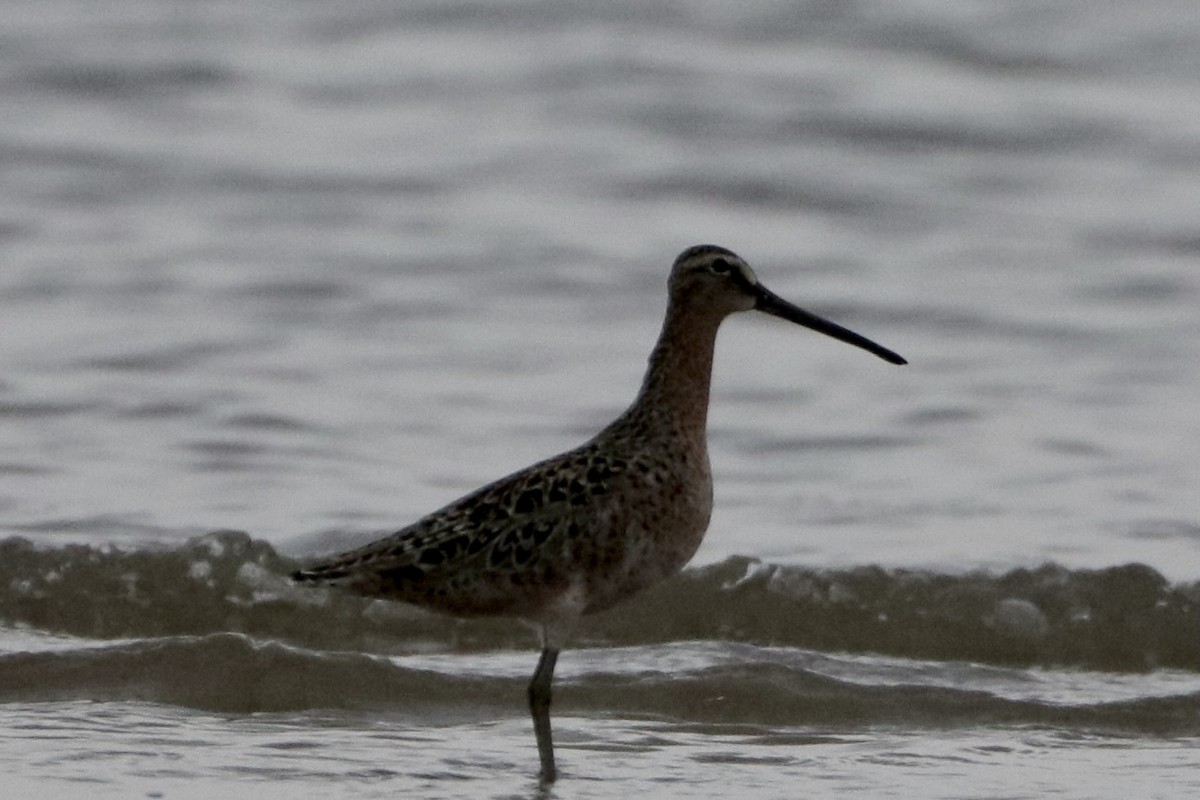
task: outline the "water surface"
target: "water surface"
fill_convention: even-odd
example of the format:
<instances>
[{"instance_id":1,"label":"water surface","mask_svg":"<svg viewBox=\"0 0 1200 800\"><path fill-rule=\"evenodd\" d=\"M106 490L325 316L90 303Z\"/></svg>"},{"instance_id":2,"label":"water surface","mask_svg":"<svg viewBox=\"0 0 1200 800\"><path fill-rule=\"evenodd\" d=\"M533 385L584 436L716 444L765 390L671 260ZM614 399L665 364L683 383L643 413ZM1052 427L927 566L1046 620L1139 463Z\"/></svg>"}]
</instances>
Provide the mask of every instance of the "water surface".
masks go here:
<instances>
[{"instance_id":1,"label":"water surface","mask_svg":"<svg viewBox=\"0 0 1200 800\"><path fill-rule=\"evenodd\" d=\"M275 578L294 557L391 531L486 481L590 437L633 398L662 315L668 264L684 246L711 241L739 251L773 290L905 354L903 370L770 319L734 318L720 334L710 425L718 507L695 573L670 586L695 604L653 596L581 633L583 651L566 655L558 704L567 796L744 794L750 796L1184 797L1194 795L1196 582L1200 576L1199 431L1200 343L1200 30L1193 2L828 3L578 2L317 3L19 0L0 9L0 547L0 670L6 773L27 795L189 796L216 788L226 795L525 796L534 759L520 700L532 657L522 628L409 622L404 612L294 593ZM326 676L283 708L243 687L293 672ZM748 706L707 716L692 699L716 700L741 685ZM625 664L642 664L649 690L630 691ZM1003 687L1032 681L1052 687L1031 700ZM822 696L862 714L824 719ZM892 694L932 674L935 693ZM244 539L202 538L219 528L248 532ZM407 700L433 692L438 701L413 712ZM830 678L813 660L850 663Z\"/></svg>"}]
</instances>

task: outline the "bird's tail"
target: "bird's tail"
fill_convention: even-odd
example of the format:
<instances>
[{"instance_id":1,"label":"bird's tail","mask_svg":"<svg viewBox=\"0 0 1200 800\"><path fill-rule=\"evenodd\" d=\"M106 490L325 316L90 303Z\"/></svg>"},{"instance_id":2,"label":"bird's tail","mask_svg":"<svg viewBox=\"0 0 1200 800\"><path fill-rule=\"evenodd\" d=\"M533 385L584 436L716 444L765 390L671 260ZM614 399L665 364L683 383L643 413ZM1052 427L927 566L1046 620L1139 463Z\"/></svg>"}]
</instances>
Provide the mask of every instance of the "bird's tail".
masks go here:
<instances>
[{"instance_id":1,"label":"bird's tail","mask_svg":"<svg viewBox=\"0 0 1200 800\"><path fill-rule=\"evenodd\" d=\"M329 585L337 585L345 581L350 575L344 564L338 561L316 565L300 569L292 573L290 577L296 582Z\"/></svg>"}]
</instances>

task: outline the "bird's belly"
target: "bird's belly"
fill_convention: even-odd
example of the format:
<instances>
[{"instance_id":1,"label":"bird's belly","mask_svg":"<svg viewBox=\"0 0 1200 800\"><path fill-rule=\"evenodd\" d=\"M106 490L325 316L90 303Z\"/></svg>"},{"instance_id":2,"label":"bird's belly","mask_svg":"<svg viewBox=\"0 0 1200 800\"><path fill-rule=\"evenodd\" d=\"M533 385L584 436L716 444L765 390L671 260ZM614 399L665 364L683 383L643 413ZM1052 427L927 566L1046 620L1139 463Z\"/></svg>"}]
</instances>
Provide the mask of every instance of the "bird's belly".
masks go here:
<instances>
[{"instance_id":1,"label":"bird's belly","mask_svg":"<svg viewBox=\"0 0 1200 800\"><path fill-rule=\"evenodd\" d=\"M672 514L644 517L634 516L623 525L609 528L604 535L595 538L577 551L574 566L586 587L586 604L584 613L593 613L607 608L681 570L693 556L701 544L708 525L711 505L699 503L693 506L673 509Z\"/></svg>"}]
</instances>

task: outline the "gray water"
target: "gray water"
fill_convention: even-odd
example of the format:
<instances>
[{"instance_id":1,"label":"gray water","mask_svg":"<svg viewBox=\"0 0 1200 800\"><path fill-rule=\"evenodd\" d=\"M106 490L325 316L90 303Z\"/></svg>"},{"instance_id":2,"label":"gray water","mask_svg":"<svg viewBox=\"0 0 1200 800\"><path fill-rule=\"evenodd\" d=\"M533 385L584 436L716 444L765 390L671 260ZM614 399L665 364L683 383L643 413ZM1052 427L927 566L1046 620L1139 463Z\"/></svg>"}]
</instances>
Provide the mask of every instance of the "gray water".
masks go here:
<instances>
[{"instance_id":1,"label":"gray water","mask_svg":"<svg viewBox=\"0 0 1200 800\"><path fill-rule=\"evenodd\" d=\"M1074 570L1142 562L1175 582L1200 578L1200 428L1194 423L1200 371L1200 19L1192 0L1019 2L635 2L317 3L13 0L0 6L0 530L47 546L171 547L214 528L242 529L293 555L331 548L401 526L473 487L587 438L633 398L664 308L666 269L682 247L708 241L737 250L772 290L896 349L912 362L901 370L772 319L731 319L719 339L710 426L717 509L698 564L746 554L778 565L916 567L950 574L1057 563ZM1192 796L1195 735L1107 742L1082 732L769 730L757 738L590 714L564 722L566 773L589 778L557 789L561 796L720 795L753 785L760 796ZM345 795L495 796L524 792L532 761L517 697L498 723L420 721L389 729L387 716L210 717L165 706L4 706L7 756L30 786L117 796L303 793L284 753L329 760L324 778ZM30 718L54 741L86 741L97 757L39 746L19 733ZM431 743L418 764L399 765L393 736ZM3 651L44 648L0 627ZM164 738L125 740L146 719Z\"/></svg>"}]
</instances>

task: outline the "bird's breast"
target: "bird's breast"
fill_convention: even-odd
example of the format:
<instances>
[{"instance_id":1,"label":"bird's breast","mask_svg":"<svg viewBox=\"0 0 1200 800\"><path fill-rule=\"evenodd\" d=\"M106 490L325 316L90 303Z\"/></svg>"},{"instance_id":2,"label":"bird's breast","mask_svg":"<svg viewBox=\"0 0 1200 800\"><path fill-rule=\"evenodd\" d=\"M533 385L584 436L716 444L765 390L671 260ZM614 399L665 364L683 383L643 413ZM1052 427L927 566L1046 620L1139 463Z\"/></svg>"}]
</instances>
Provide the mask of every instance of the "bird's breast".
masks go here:
<instances>
[{"instance_id":1,"label":"bird's breast","mask_svg":"<svg viewBox=\"0 0 1200 800\"><path fill-rule=\"evenodd\" d=\"M634 462L631 469L622 476L617 489L596 509L588 535L578 543L572 558L574 567L588 584L588 613L598 611L677 572L692 558L702 541L710 520L712 508L712 484L706 454L702 453L696 459L692 453L674 460L656 459L647 465Z\"/></svg>"}]
</instances>

